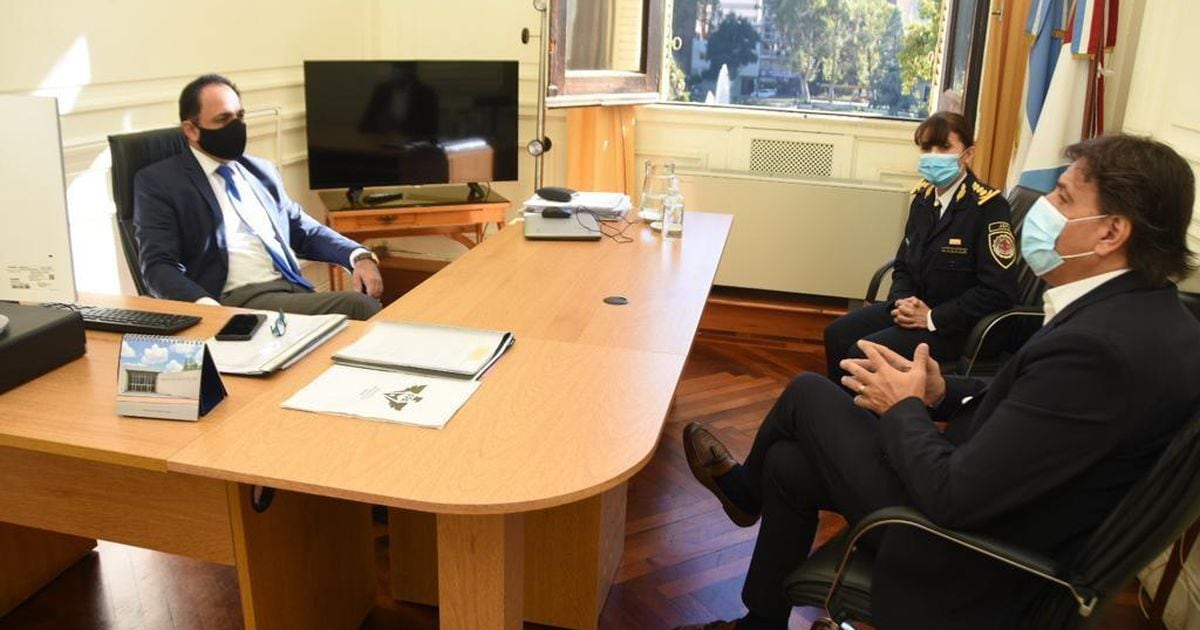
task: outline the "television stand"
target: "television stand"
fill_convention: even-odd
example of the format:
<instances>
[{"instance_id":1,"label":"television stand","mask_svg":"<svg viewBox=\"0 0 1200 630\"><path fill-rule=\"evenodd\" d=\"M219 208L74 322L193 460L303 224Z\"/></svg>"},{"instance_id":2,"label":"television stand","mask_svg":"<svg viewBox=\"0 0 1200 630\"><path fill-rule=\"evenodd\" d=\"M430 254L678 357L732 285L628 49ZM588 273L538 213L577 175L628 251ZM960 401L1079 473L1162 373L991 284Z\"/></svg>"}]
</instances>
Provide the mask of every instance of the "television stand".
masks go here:
<instances>
[{"instance_id":1,"label":"television stand","mask_svg":"<svg viewBox=\"0 0 1200 630\"><path fill-rule=\"evenodd\" d=\"M355 196L346 191L320 191L318 195L328 211L325 217L326 225L350 239L364 242L368 240L410 236L437 235L451 239L470 249L482 242L488 223L504 228L510 202L493 190L479 189L482 199L464 201L463 186L424 186L407 190L385 189L373 194L386 196L375 205L366 205L372 195L362 195L361 188ZM330 265L330 290L341 290L346 273ZM389 262L390 267L400 266Z\"/></svg>"}]
</instances>

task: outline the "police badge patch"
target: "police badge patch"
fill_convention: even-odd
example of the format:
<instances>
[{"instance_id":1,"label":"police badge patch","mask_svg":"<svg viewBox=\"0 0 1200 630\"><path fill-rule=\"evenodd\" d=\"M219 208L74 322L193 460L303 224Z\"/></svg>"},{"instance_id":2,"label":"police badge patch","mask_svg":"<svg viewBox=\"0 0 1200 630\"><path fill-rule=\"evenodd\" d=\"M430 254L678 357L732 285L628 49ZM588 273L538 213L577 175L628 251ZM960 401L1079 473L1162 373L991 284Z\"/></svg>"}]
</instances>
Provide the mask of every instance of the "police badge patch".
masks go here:
<instances>
[{"instance_id":1,"label":"police badge patch","mask_svg":"<svg viewBox=\"0 0 1200 630\"><path fill-rule=\"evenodd\" d=\"M1016 246L1009 222L1002 221L989 223L988 231L989 248L991 255L1000 267L1007 269L1015 262L1016 254Z\"/></svg>"}]
</instances>

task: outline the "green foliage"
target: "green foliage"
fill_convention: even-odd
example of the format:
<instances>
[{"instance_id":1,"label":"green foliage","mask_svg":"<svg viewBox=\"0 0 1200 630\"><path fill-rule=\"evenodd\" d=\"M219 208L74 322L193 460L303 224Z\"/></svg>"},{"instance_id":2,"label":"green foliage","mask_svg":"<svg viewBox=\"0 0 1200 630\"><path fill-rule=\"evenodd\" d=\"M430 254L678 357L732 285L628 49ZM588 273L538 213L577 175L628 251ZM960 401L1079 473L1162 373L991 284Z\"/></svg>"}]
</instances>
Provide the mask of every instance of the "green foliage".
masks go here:
<instances>
[{"instance_id":1,"label":"green foliage","mask_svg":"<svg viewBox=\"0 0 1200 630\"><path fill-rule=\"evenodd\" d=\"M709 68L704 74L705 78L712 79L717 77L722 65L727 66L731 77L736 76L738 68L755 62L758 58L756 50L761 38L754 26L747 19L731 14L726 14L719 23L716 30L712 32L707 42L707 49L704 56L709 63Z\"/></svg>"},{"instance_id":2,"label":"green foliage","mask_svg":"<svg viewBox=\"0 0 1200 630\"><path fill-rule=\"evenodd\" d=\"M668 59L668 87L669 93L668 100L679 102L689 102L691 99L691 95L687 85L687 75L674 56Z\"/></svg>"},{"instance_id":3,"label":"green foliage","mask_svg":"<svg viewBox=\"0 0 1200 630\"><path fill-rule=\"evenodd\" d=\"M922 21L913 25L903 37L903 44L899 53L903 90L908 93L921 82L932 79L935 63L935 55L938 37L941 29L942 0L920 0L919 15Z\"/></svg>"},{"instance_id":4,"label":"green foliage","mask_svg":"<svg viewBox=\"0 0 1200 630\"><path fill-rule=\"evenodd\" d=\"M905 91L902 82L902 70L899 59L904 35L900 11L894 7L887 16L885 25L875 47L880 60L871 81L872 91L871 101L874 106L887 108L889 114L894 115L899 112Z\"/></svg>"},{"instance_id":5,"label":"green foliage","mask_svg":"<svg viewBox=\"0 0 1200 630\"><path fill-rule=\"evenodd\" d=\"M771 67L782 66L800 78L771 77L767 85L780 85L781 94L796 94L797 104L828 100L829 104L815 103L816 107L850 111L867 109L905 116L921 116L928 109L926 84L933 81L944 0L918 0L916 16L902 13L895 0L762 0L766 24L773 27L773 36L764 44L774 60ZM674 55L679 65L670 76L672 99L681 100L697 84L713 80L724 63L734 75L738 68L755 61L756 30L750 23L719 11L719 0L676 0L675 34L685 39L684 49ZM708 41L706 57L711 67L700 77L691 68L691 37L705 37ZM677 75L686 76L686 86L677 85ZM819 96L808 93L810 89L822 92ZM921 103L914 95L921 94Z\"/></svg>"}]
</instances>

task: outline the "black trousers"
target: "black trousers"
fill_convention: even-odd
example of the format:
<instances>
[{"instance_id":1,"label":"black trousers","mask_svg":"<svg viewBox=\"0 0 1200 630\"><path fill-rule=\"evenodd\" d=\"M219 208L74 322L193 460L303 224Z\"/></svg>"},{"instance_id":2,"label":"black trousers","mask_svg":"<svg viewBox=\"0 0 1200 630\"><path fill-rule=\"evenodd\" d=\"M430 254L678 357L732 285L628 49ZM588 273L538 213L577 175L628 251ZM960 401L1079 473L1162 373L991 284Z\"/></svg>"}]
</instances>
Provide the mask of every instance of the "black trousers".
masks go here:
<instances>
[{"instance_id":1,"label":"black trousers","mask_svg":"<svg viewBox=\"0 0 1200 630\"><path fill-rule=\"evenodd\" d=\"M857 341L864 338L887 347L906 357L911 357L919 343L929 343L931 355L937 361L955 360L961 355L966 334L949 334L921 329L906 329L895 325L890 313L892 307L889 302L875 304L850 312L831 323L824 331L824 339L827 363L827 377L838 383L843 372L839 366L841 360L850 357L863 357L862 353L856 345Z\"/></svg>"},{"instance_id":2,"label":"black trousers","mask_svg":"<svg viewBox=\"0 0 1200 630\"><path fill-rule=\"evenodd\" d=\"M783 579L808 557L818 525L818 509L839 512L853 524L878 508L910 504L906 490L884 457L878 441L877 416L856 406L841 387L812 372L797 376L782 393L762 423L742 470L749 491L761 501L761 524L742 593L744 604L762 618L786 620L792 608L783 595Z\"/></svg>"}]
</instances>

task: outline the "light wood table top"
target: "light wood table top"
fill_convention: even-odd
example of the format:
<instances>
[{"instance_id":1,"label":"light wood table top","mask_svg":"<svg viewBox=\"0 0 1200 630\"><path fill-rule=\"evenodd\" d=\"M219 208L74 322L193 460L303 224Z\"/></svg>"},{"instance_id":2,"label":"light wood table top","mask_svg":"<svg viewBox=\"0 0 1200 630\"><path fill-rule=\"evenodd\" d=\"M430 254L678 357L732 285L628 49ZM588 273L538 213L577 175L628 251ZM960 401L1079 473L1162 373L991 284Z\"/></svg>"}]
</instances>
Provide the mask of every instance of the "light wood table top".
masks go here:
<instances>
[{"instance_id":1,"label":"light wood table top","mask_svg":"<svg viewBox=\"0 0 1200 630\"><path fill-rule=\"evenodd\" d=\"M519 341L527 337L685 355L689 350L732 223L731 215L687 212L682 240L664 241L645 224L631 226L625 233L635 242L622 245L604 237L600 242L526 241L520 226L500 231L386 308L378 319L432 322L514 331ZM623 307L604 304L603 297L622 295L631 301Z\"/></svg>"},{"instance_id":2,"label":"light wood table top","mask_svg":"<svg viewBox=\"0 0 1200 630\"><path fill-rule=\"evenodd\" d=\"M116 414L117 381L121 334L88 330L86 355L34 380L0 395L0 445L150 469L165 470L167 458L204 433L219 426L242 409L255 397L272 387L276 378L222 377L230 396L198 423L122 417ZM180 336L204 339L212 336L235 309L127 296L85 294L79 296L79 302L84 304L196 315L204 318L201 323L182 332Z\"/></svg>"},{"instance_id":3,"label":"light wood table top","mask_svg":"<svg viewBox=\"0 0 1200 630\"><path fill-rule=\"evenodd\" d=\"M273 386L230 419L217 424L169 459L169 470L310 493L440 513L478 514L526 511L570 503L614 487L632 476L652 456L732 222L729 216L689 212L682 241L664 243L644 225L627 230L636 242L526 242L518 229L502 230L384 311L378 318L445 323L516 331L517 343L484 377L482 386L442 431L282 409L280 403L331 365L330 354L362 334L361 328L344 333L277 378ZM600 298L616 294L630 298L629 306L608 306Z\"/></svg>"}]
</instances>

